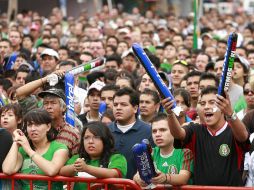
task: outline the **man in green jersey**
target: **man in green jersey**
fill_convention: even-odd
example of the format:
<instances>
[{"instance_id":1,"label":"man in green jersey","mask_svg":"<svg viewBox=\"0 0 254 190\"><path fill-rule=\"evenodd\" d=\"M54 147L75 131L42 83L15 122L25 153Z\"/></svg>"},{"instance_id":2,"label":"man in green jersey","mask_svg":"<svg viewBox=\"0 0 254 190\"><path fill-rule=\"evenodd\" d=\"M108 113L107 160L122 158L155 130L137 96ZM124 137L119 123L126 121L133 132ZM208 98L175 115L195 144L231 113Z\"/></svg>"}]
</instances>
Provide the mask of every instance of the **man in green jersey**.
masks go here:
<instances>
[{"instance_id":1,"label":"man in green jersey","mask_svg":"<svg viewBox=\"0 0 254 190\"><path fill-rule=\"evenodd\" d=\"M161 184L182 185L186 184L191 181L189 181L193 172L193 155L189 149L175 149L173 145L174 139L170 132L168 125L167 118L166 114L160 113L152 119L151 123L152 125L152 134L153 140L156 146L153 150L152 155L156 170L158 175L152 179L152 184ZM144 186L148 185L141 180L138 172L133 178L139 185Z\"/></svg>"}]
</instances>

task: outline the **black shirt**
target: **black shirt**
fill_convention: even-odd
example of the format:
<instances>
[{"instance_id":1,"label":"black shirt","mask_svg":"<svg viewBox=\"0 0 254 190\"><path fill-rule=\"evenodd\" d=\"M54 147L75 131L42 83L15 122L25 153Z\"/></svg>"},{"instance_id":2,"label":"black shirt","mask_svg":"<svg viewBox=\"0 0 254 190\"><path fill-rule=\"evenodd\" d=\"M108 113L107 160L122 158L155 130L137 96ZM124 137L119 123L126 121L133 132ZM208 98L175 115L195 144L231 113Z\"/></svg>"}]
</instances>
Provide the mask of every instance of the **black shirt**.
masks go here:
<instances>
[{"instance_id":1,"label":"black shirt","mask_svg":"<svg viewBox=\"0 0 254 190\"><path fill-rule=\"evenodd\" d=\"M0 172L2 172L2 166L3 162L11 147L13 142L12 139L12 137L10 133L6 130L2 128L0 128Z\"/></svg>"},{"instance_id":2,"label":"black shirt","mask_svg":"<svg viewBox=\"0 0 254 190\"><path fill-rule=\"evenodd\" d=\"M249 148L248 142L244 143L239 143L234 137L231 128L226 123L223 129L221 129L220 133L215 136L209 133L208 129L203 125L191 123L189 125L184 127L186 132L186 136L183 142L176 140L175 145L179 147L179 145L183 147L188 148L193 151L194 157L194 184L198 185L235 186L243 186L242 177L241 179L242 173L244 155L244 151Z\"/></svg>"}]
</instances>

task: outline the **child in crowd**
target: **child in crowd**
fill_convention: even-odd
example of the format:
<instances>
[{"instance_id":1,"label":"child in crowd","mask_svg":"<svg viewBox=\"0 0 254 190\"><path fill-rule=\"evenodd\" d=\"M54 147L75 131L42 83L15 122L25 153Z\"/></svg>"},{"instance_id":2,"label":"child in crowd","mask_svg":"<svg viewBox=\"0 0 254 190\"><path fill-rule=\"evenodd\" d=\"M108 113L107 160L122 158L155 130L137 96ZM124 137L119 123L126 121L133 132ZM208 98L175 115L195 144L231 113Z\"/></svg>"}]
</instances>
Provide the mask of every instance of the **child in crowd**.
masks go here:
<instances>
[{"instance_id":1,"label":"child in crowd","mask_svg":"<svg viewBox=\"0 0 254 190\"><path fill-rule=\"evenodd\" d=\"M2 107L0 111L0 115L1 127L6 129L6 130L12 134L17 129L21 129L22 125L22 113L21 108L19 104L8 104L3 107Z\"/></svg>"}]
</instances>

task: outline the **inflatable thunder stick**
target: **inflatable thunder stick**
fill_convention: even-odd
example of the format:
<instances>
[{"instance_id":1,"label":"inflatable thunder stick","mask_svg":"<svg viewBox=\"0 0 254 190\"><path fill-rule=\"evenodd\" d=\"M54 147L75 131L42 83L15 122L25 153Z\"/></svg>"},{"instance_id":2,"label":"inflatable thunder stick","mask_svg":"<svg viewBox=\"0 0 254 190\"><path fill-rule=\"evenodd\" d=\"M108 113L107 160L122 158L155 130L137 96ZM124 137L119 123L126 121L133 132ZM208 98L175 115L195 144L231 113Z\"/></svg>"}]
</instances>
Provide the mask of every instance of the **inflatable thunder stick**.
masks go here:
<instances>
[{"instance_id":1,"label":"inflatable thunder stick","mask_svg":"<svg viewBox=\"0 0 254 190\"><path fill-rule=\"evenodd\" d=\"M105 63L105 59L104 57L101 57L97 58L88 62L82 64L76 67L75 67L69 71L68 72L74 75L76 75L90 70L99 66L103 65Z\"/></svg>"},{"instance_id":2,"label":"inflatable thunder stick","mask_svg":"<svg viewBox=\"0 0 254 190\"><path fill-rule=\"evenodd\" d=\"M134 156L135 161L140 177L146 184L151 185L151 179L157 175L153 162L151 154L151 150L152 150L149 142L147 139L143 139L141 143L139 144L135 144L132 149Z\"/></svg>"},{"instance_id":3,"label":"inflatable thunder stick","mask_svg":"<svg viewBox=\"0 0 254 190\"><path fill-rule=\"evenodd\" d=\"M135 55L139 61L144 67L147 73L150 77L155 85L155 86L162 97L163 98L168 98L168 96L171 100L175 100L173 96L165 84L156 70L154 66L148 57L143 49L139 44L135 43L132 46L133 51ZM174 114L179 115L180 111L181 111L180 107L178 107L177 108L176 103L175 101L172 110L176 113Z\"/></svg>"},{"instance_id":4,"label":"inflatable thunder stick","mask_svg":"<svg viewBox=\"0 0 254 190\"><path fill-rule=\"evenodd\" d=\"M233 67L234 63L235 55L237 40L237 34L235 33L231 33L229 36L227 43L227 49L224 60L220 82L218 90L218 94L224 96L225 98L225 94L224 91L228 91L231 79Z\"/></svg>"},{"instance_id":5,"label":"inflatable thunder stick","mask_svg":"<svg viewBox=\"0 0 254 190\"><path fill-rule=\"evenodd\" d=\"M74 101L74 75L76 75L90 70L96 67L103 65L105 62L105 58L101 57L96 59L90 61L90 62L85 63L73 68L65 74L65 85L66 103L67 108L66 115L66 122L72 126L73 128L75 124L75 120ZM59 79L57 77L57 81L53 84L56 84L57 83Z\"/></svg>"},{"instance_id":6,"label":"inflatable thunder stick","mask_svg":"<svg viewBox=\"0 0 254 190\"><path fill-rule=\"evenodd\" d=\"M74 102L74 75L70 73L66 73L65 76L65 85L66 103L66 108L67 106L66 115L66 122L73 127L75 126L75 119Z\"/></svg>"},{"instance_id":7,"label":"inflatable thunder stick","mask_svg":"<svg viewBox=\"0 0 254 190\"><path fill-rule=\"evenodd\" d=\"M99 111L99 118L101 119L103 115L107 109L107 104L103 101L100 102L98 113Z\"/></svg>"}]
</instances>

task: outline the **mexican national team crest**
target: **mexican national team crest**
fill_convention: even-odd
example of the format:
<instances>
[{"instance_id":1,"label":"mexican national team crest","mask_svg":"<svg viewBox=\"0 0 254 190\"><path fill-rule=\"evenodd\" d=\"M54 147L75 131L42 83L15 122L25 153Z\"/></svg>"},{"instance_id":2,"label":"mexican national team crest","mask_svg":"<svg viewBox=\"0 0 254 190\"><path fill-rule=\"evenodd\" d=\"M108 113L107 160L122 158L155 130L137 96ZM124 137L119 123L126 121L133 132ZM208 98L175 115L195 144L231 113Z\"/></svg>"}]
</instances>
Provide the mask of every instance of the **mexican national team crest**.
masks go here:
<instances>
[{"instance_id":1,"label":"mexican national team crest","mask_svg":"<svg viewBox=\"0 0 254 190\"><path fill-rule=\"evenodd\" d=\"M170 165L168 169L168 173L173 174L178 174L178 171L176 166L174 165Z\"/></svg>"},{"instance_id":2,"label":"mexican national team crest","mask_svg":"<svg viewBox=\"0 0 254 190\"><path fill-rule=\"evenodd\" d=\"M224 157L228 156L230 153L230 149L228 145L226 144L222 144L221 146L220 144L219 153L220 155Z\"/></svg>"}]
</instances>

